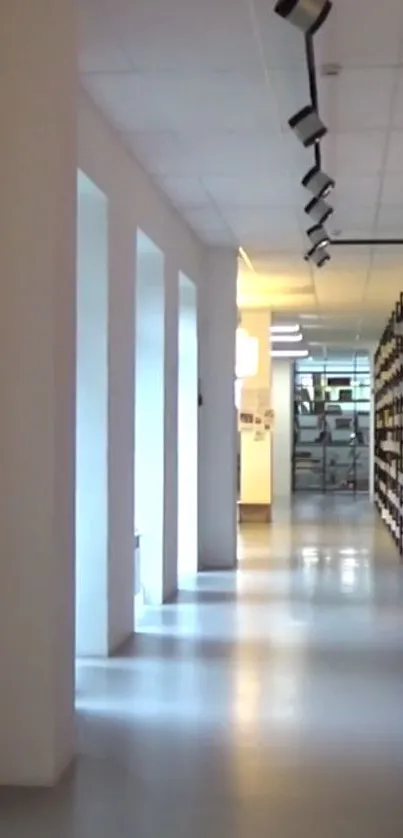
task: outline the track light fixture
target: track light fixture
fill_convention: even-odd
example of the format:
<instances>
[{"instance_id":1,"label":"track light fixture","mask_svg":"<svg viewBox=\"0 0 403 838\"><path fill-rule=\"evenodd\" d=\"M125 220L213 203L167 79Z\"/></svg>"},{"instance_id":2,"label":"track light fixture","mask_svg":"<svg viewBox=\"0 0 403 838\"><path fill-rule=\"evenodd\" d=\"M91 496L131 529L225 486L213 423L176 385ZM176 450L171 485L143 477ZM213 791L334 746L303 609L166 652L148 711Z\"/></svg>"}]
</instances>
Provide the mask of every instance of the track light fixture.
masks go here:
<instances>
[{"instance_id":1,"label":"track light fixture","mask_svg":"<svg viewBox=\"0 0 403 838\"><path fill-rule=\"evenodd\" d=\"M316 166L314 166L305 176L302 181L302 185L312 193L315 198L324 198L328 196L335 186L335 181Z\"/></svg>"},{"instance_id":2,"label":"track light fixture","mask_svg":"<svg viewBox=\"0 0 403 838\"><path fill-rule=\"evenodd\" d=\"M331 242L324 225L334 211L325 199L335 186L335 181L321 170L320 140L327 134L327 128L321 120L318 111L318 102L313 37L326 20L333 6L332 0L276 0L274 8L274 12L304 33L311 103L294 115L288 122L290 128L305 148L314 147L315 164L300 182L311 194L311 198L305 207L306 214L316 223L308 229L307 234L311 245L304 257L306 261L312 261L317 268L322 268L331 258L326 248Z\"/></svg>"},{"instance_id":3,"label":"track light fixture","mask_svg":"<svg viewBox=\"0 0 403 838\"><path fill-rule=\"evenodd\" d=\"M316 111L312 105L305 107L289 120L289 126L294 132L305 147L309 147L320 140L327 132L327 129L320 119Z\"/></svg>"},{"instance_id":4,"label":"track light fixture","mask_svg":"<svg viewBox=\"0 0 403 838\"><path fill-rule=\"evenodd\" d=\"M325 21L329 14L332 8L332 3L328 0L278 0L274 9L277 14L298 28L306 34L312 35L315 34Z\"/></svg>"},{"instance_id":5,"label":"track light fixture","mask_svg":"<svg viewBox=\"0 0 403 838\"><path fill-rule=\"evenodd\" d=\"M313 262L317 268L322 268L331 258L325 247L311 249L305 256L305 260Z\"/></svg>"},{"instance_id":6,"label":"track light fixture","mask_svg":"<svg viewBox=\"0 0 403 838\"><path fill-rule=\"evenodd\" d=\"M305 211L317 224L321 225L325 223L329 217L333 214L334 210L327 202L322 199L313 198L305 207Z\"/></svg>"},{"instance_id":7,"label":"track light fixture","mask_svg":"<svg viewBox=\"0 0 403 838\"><path fill-rule=\"evenodd\" d=\"M317 224L309 229L308 228L307 235L311 242L312 246L311 251L308 252L308 257L310 257L313 252L318 249L324 248L330 243L330 239L325 229L322 225Z\"/></svg>"}]
</instances>

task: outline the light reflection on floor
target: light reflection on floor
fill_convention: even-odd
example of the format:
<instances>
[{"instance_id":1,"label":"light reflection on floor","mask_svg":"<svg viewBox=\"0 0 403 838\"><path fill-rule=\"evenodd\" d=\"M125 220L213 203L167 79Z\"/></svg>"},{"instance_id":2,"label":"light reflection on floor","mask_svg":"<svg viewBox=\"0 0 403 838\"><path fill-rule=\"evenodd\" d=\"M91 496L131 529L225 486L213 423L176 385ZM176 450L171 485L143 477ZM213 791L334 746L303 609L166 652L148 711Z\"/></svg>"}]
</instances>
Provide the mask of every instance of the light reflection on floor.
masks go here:
<instances>
[{"instance_id":1,"label":"light reflection on floor","mask_svg":"<svg viewBox=\"0 0 403 838\"><path fill-rule=\"evenodd\" d=\"M203 574L182 592L178 603L144 614L142 631L122 658L82 663L78 666L79 758L73 778L49 798L0 797L0 821L15 838L57 835L63 838L132 838L197 838L206 834L223 838L301 838L315 834L328 838L400 838L403 833L403 598L402 570L388 535L364 498L304 498L293 510L279 509L271 529L246 528L241 535L239 571L235 574Z\"/></svg>"}]
</instances>

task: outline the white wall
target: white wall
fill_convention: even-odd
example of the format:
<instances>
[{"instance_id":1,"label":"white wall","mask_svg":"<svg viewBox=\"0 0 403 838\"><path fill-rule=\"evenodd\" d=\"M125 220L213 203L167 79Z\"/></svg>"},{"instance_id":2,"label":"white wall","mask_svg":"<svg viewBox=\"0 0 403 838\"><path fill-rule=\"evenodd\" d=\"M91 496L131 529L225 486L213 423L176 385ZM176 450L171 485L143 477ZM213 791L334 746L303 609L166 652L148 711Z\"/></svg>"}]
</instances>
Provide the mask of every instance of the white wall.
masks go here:
<instances>
[{"instance_id":1,"label":"white wall","mask_svg":"<svg viewBox=\"0 0 403 838\"><path fill-rule=\"evenodd\" d=\"M74 750L74 617L75 307L75 205L77 168L84 172L106 196L109 209L108 404L109 424L108 469L108 580L109 600L108 647L113 649L131 633L133 624L133 520L134 336L135 234L140 227L164 253L171 276L182 271L203 290L205 273L211 282L204 301L214 307L215 292L221 300L219 316L204 317L199 335L205 347L208 333L212 339L203 363L208 413L220 406L220 387L211 347L220 348L221 318L225 318L227 339L235 320L236 281L229 270L230 283L222 299L211 283L214 272L200 243L122 145L119 137L77 85L74 7L69 0L39 0L41 20L52 20L52 27L37 27L38 4L8 3L0 29L0 51L5 72L0 82L3 108L0 203L3 238L0 254L2 291L0 342L2 405L0 421L2 498L0 535L3 560L0 593L0 655L3 669L0 696L0 783L48 784L55 781ZM223 381L225 416L221 425L224 468L231 470L220 486L231 494L230 522L227 502L223 511L226 533L232 529L232 426L229 409L228 382ZM200 450L207 457L202 479L206 495L210 465L215 478L214 452L221 450L217 435L212 442L205 430ZM205 505L201 517L213 548L212 508ZM221 372L230 372L231 340L227 340ZM174 425L165 424L165 445L176 444ZM175 481L173 457L165 474L165 489ZM175 365L175 343L171 334L168 344ZM220 271L216 262L215 280L219 283L223 260ZM213 423L207 418L204 429L213 428ZM27 61L22 67L21 49ZM165 532L165 545L172 543Z\"/></svg>"},{"instance_id":2,"label":"white wall","mask_svg":"<svg viewBox=\"0 0 403 838\"><path fill-rule=\"evenodd\" d=\"M138 227L148 236L172 263L198 284L203 282L205 249L164 195L157 188L144 170L122 144L119 136L95 106L88 95L80 88L78 99L78 166L106 195L109 201L109 213L112 220L116 212L123 211L125 218L129 221L134 234Z\"/></svg>"},{"instance_id":3,"label":"white wall","mask_svg":"<svg viewBox=\"0 0 403 838\"><path fill-rule=\"evenodd\" d=\"M235 345L237 321L236 291L237 279L237 253L218 247L210 250L206 257L205 280L199 289L198 298L199 328L199 365L202 405L199 410L199 565L205 569L233 568L236 563L237 535L237 418L235 404Z\"/></svg>"},{"instance_id":4,"label":"white wall","mask_svg":"<svg viewBox=\"0 0 403 838\"><path fill-rule=\"evenodd\" d=\"M109 650L114 649L131 633L133 624L133 549L133 520L134 486L133 461L135 338L134 334L136 266L136 230L141 229L164 254L166 280L166 340L165 363L168 372L167 387L176 387L177 369L177 284L179 272L183 271L199 286L203 283L205 251L197 239L139 165L123 146L118 135L93 104L85 92L81 90L78 99L78 166L108 197L110 290L109 295L109 488ZM172 571L176 557L176 517L172 502L167 500L164 517L164 597L172 594ZM171 497L177 481L176 464L176 419L166 412L165 429L165 498ZM165 397L171 404L171 390Z\"/></svg>"},{"instance_id":5,"label":"white wall","mask_svg":"<svg viewBox=\"0 0 403 838\"><path fill-rule=\"evenodd\" d=\"M76 58L74 5L68 0L40 0L36 3L17 2L1 6L0 45L0 95L2 111L0 169L0 272L1 294L0 319L0 557L0 785L48 785L54 783L73 755L74 743L74 578L75 408L76 216Z\"/></svg>"},{"instance_id":6,"label":"white wall","mask_svg":"<svg viewBox=\"0 0 403 838\"><path fill-rule=\"evenodd\" d=\"M290 499L292 491L292 462L293 440L293 364L287 359L272 359L272 406L275 412L274 425L272 435L272 501Z\"/></svg>"},{"instance_id":7,"label":"white wall","mask_svg":"<svg viewBox=\"0 0 403 838\"><path fill-rule=\"evenodd\" d=\"M272 441L270 433L265 434L263 439L256 439L256 433L247 431L241 433L241 486L240 499L243 506L254 505L261 507L270 507L272 500ZM242 312L242 327L246 330L250 337L257 339L259 348L257 369L255 375L244 379L242 388L245 399L248 391L266 391L267 403L270 405L271 374L270 339L271 311L262 310L247 310Z\"/></svg>"},{"instance_id":8,"label":"white wall","mask_svg":"<svg viewBox=\"0 0 403 838\"><path fill-rule=\"evenodd\" d=\"M199 305L199 366L204 402L199 411L199 563L207 567L234 567L236 560L236 416L234 404L237 256L235 249L203 247L178 214L122 145L118 135L102 116L86 94L81 90L78 105L78 165L106 195L109 202L109 254L111 274L110 290L109 335L119 335L119 349L114 341L110 348L114 361L114 378L109 391L120 394L119 406L110 406L110 442L109 459L116 465L111 469L109 507L111 517L109 528L114 535L109 557L110 615L109 633L115 644L131 632L132 598L133 586L130 582L133 547L133 522L126 499L123 510L113 499L123 493L118 486L125 486L127 499L133 485L133 433L123 421L133 409L133 385L129 380L133 356L133 324L128 303L136 274L134 236L139 227L165 255L165 316L166 320L165 363L167 388L176 386L178 372L177 353L177 317L176 304L178 275L181 271L197 285ZM177 434L175 417L165 409L165 455L164 596L171 596L174 585L176 532L175 502L166 498L177 486L176 444ZM172 409L171 396L166 393L166 405Z\"/></svg>"}]
</instances>

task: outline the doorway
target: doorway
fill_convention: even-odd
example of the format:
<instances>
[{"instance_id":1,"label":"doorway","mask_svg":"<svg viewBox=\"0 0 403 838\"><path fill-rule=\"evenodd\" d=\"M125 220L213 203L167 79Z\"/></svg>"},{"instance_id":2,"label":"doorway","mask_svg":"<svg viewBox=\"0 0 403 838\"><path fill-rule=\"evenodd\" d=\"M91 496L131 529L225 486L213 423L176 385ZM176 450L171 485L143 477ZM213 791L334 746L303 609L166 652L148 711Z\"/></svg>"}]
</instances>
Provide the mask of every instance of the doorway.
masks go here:
<instances>
[{"instance_id":1,"label":"doorway","mask_svg":"<svg viewBox=\"0 0 403 838\"><path fill-rule=\"evenodd\" d=\"M106 197L89 178L79 171L77 179L78 214L77 221L77 331L76 376L77 386L76 409L76 654L80 657L108 655L108 605L107 598L108 568L108 487L107 453L108 449L108 341L107 332L108 310L108 203Z\"/></svg>"},{"instance_id":2,"label":"doorway","mask_svg":"<svg viewBox=\"0 0 403 838\"><path fill-rule=\"evenodd\" d=\"M135 551L135 625L139 624L145 605L161 605L163 593L163 536L164 514L164 341L165 337L164 318L164 255L142 231L137 232L137 246L135 368L135 459L134 464L135 486L135 540L137 547Z\"/></svg>"},{"instance_id":3,"label":"doorway","mask_svg":"<svg viewBox=\"0 0 403 838\"><path fill-rule=\"evenodd\" d=\"M371 376L369 356L367 352L339 351L322 356L309 358L296 364L294 378L294 430L293 491L309 491L335 493L340 492L368 492L371 414Z\"/></svg>"},{"instance_id":4,"label":"doorway","mask_svg":"<svg viewBox=\"0 0 403 838\"><path fill-rule=\"evenodd\" d=\"M178 374L178 574L179 580L197 573L198 565L198 393L198 346L197 323L197 293L195 284L181 273L179 279Z\"/></svg>"}]
</instances>

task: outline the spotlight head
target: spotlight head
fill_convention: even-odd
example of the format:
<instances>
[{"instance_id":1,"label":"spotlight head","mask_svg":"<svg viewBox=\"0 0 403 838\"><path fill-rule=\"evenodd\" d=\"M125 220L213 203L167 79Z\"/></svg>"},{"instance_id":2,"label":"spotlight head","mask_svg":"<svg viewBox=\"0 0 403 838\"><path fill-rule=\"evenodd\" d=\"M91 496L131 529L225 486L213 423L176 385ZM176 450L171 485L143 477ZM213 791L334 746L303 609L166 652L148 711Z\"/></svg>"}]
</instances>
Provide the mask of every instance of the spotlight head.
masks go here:
<instances>
[{"instance_id":1,"label":"spotlight head","mask_svg":"<svg viewBox=\"0 0 403 838\"><path fill-rule=\"evenodd\" d=\"M332 2L329 0L279 0L275 5L274 11L280 16L295 26L306 34L313 35L320 28L327 18L332 8Z\"/></svg>"},{"instance_id":2,"label":"spotlight head","mask_svg":"<svg viewBox=\"0 0 403 838\"><path fill-rule=\"evenodd\" d=\"M302 185L306 188L313 194L315 198L323 198L327 197L335 186L335 181L317 167L316 165L306 174L302 181Z\"/></svg>"},{"instance_id":3,"label":"spotlight head","mask_svg":"<svg viewBox=\"0 0 403 838\"><path fill-rule=\"evenodd\" d=\"M315 109L310 105L305 107L289 120L289 126L294 132L298 138L305 147L309 147L320 140L327 132L327 129L320 119Z\"/></svg>"},{"instance_id":4,"label":"spotlight head","mask_svg":"<svg viewBox=\"0 0 403 838\"><path fill-rule=\"evenodd\" d=\"M312 261L315 265L319 269L323 267L331 258L325 247L321 247L319 248L313 248L306 253L304 257L305 261Z\"/></svg>"},{"instance_id":5,"label":"spotlight head","mask_svg":"<svg viewBox=\"0 0 403 838\"><path fill-rule=\"evenodd\" d=\"M334 211L332 207L325 201L321 199L314 198L305 206L305 212L311 217L313 221L320 225L324 224L333 213Z\"/></svg>"},{"instance_id":6,"label":"spotlight head","mask_svg":"<svg viewBox=\"0 0 403 838\"><path fill-rule=\"evenodd\" d=\"M330 243L330 239L325 229L322 225L317 224L309 229L308 228L307 235L310 240L312 245L312 249L308 253L309 258L315 250L325 248Z\"/></svg>"}]
</instances>

